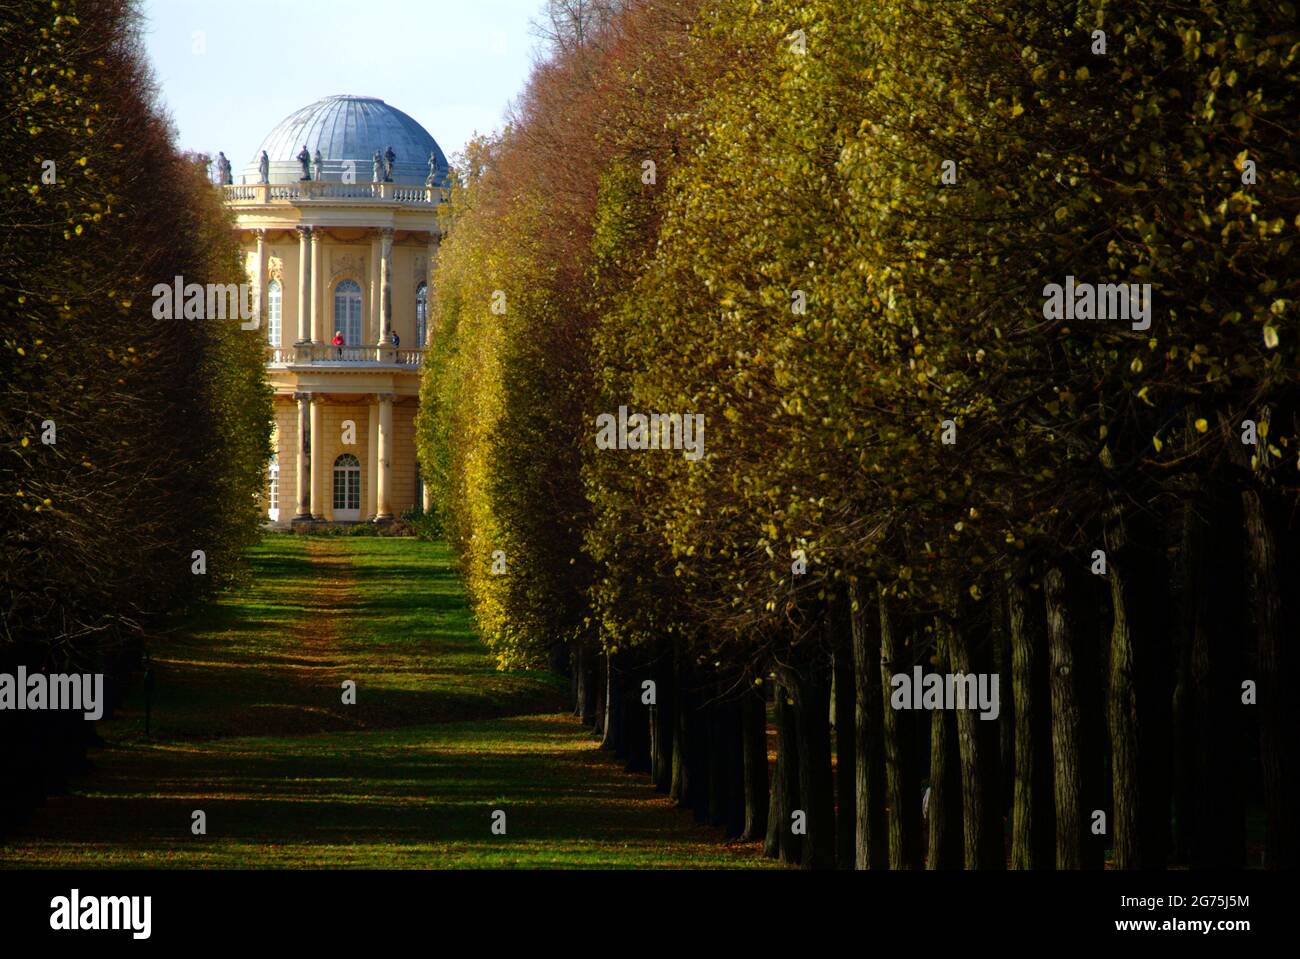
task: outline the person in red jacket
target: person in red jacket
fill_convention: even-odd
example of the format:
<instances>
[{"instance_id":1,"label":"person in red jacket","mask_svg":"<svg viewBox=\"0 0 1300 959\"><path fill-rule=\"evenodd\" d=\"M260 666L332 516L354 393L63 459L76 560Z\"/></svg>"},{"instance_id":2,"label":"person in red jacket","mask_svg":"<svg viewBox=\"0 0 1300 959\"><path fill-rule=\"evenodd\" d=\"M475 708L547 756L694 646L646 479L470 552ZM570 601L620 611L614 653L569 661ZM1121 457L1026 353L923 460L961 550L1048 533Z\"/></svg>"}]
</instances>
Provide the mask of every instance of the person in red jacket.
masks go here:
<instances>
[{"instance_id":1,"label":"person in red jacket","mask_svg":"<svg viewBox=\"0 0 1300 959\"><path fill-rule=\"evenodd\" d=\"M345 340L340 330L337 330L331 342L336 347L339 358L342 358L342 348L345 344Z\"/></svg>"}]
</instances>

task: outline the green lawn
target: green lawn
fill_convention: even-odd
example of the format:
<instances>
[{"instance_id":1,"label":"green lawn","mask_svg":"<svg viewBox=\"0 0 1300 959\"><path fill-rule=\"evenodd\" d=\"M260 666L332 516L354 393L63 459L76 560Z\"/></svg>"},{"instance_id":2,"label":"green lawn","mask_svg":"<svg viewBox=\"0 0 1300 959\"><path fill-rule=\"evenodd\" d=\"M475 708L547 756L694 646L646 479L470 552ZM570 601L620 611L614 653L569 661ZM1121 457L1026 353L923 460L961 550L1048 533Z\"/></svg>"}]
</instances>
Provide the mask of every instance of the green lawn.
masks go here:
<instances>
[{"instance_id":1,"label":"green lawn","mask_svg":"<svg viewBox=\"0 0 1300 959\"><path fill-rule=\"evenodd\" d=\"M702 827L596 747L589 733L564 712L564 681L546 673L498 672L474 632L446 547L407 539L272 535L253 552L253 584L204 610L187 628L153 643L156 680L151 739L145 739L139 696L100 730L110 745L94 755L97 768L71 795L51 799L16 843L0 847L0 866L208 867L751 867L768 865L754 844L724 844L719 830ZM200 808L207 816L207 836L190 834L191 813ZM491 834L492 810L506 812L507 835ZM357 683L357 705L341 703L343 681Z\"/></svg>"}]
</instances>

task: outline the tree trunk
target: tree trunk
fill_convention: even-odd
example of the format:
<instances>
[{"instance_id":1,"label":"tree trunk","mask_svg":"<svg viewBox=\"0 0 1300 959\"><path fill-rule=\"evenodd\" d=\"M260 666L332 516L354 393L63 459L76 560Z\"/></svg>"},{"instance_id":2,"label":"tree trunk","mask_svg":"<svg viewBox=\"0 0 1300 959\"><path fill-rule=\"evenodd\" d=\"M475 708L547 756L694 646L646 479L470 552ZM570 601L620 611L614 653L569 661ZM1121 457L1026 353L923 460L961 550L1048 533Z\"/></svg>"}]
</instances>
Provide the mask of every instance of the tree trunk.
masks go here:
<instances>
[{"instance_id":1,"label":"tree trunk","mask_svg":"<svg viewBox=\"0 0 1300 959\"><path fill-rule=\"evenodd\" d=\"M956 718L948 709L935 709L930 712L931 735L930 740L929 792L925 804L925 820L927 824L927 845L926 868L930 870L961 869L964 853L960 777L961 773L958 753ZM934 664L936 672L941 674L950 670L949 652L944 629L936 632Z\"/></svg>"},{"instance_id":2,"label":"tree trunk","mask_svg":"<svg viewBox=\"0 0 1300 959\"><path fill-rule=\"evenodd\" d=\"M726 735L725 768L727 795L724 810L724 825L727 838L737 838L744 834L747 821L743 720L742 702L734 688L727 691L727 698L722 704Z\"/></svg>"},{"instance_id":3,"label":"tree trunk","mask_svg":"<svg viewBox=\"0 0 1300 959\"><path fill-rule=\"evenodd\" d=\"M624 677L621 670L616 667L615 656L607 652L605 658L606 676L605 717L601 744L601 748L610 750L620 757L623 753L621 714L623 686Z\"/></svg>"},{"instance_id":4,"label":"tree trunk","mask_svg":"<svg viewBox=\"0 0 1300 959\"><path fill-rule=\"evenodd\" d=\"M998 776L998 797L996 822L1000 833L1003 820L1011 818L1013 802L1013 775L1015 766L1014 741L1016 706L1012 677L1012 660L1004 591L998 590L988 603L991 622L990 643L992 658L992 672L999 677L999 713L997 721L997 748L995 753Z\"/></svg>"},{"instance_id":5,"label":"tree trunk","mask_svg":"<svg viewBox=\"0 0 1300 959\"><path fill-rule=\"evenodd\" d=\"M765 846L765 853L786 863L800 863L802 859L802 836L793 833L791 814L801 807L799 795L799 769L800 765L795 712L790 694L783 685L779 684L774 689L778 753L772 781L767 840Z\"/></svg>"},{"instance_id":6,"label":"tree trunk","mask_svg":"<svg viewBox=\"0 0 1300 959\"><path fill-rule=\"evenodd\" d=\"M1111 588L1113 622L1111 636L1107 712L1112 763L1112 830L1115 868L1134 869L1140 864L1139 834L1141 806L1136 694L1134 678L1135 668L1124 582L1127 566L1125 561L1126 533L1122 516L1112 516L1107 525L1108 578Z\"/></svg>"},{"instance_id":7,"label":"tree trunk","mask_svg":"<svg viewBox=\"0 0 1300 959\"><path fill-rule=\"evenodd\" d=\"M1255 586L1255 609L1257 664L1257 693L1266 826L1265 867L1272 869L1294 868L1299 863L1295 821L1297 802L1296 775L1294 702L1287 692L1283 637L1296 635L1285 628L1282 586L1278 573L1279 561L1278 550L1266 501L1258 490L1248 488L1242 495L1249 550L1249 563ZM1228 705L1234 712L1240 708L1239 701Z\"/></svg>"},{"instance_id":8,"label":"tree trunk","mask_svg":"<svg viewBox=\"0 0 1300 959\"><path fill-rule=\"evenodd\" d=\"M708 803L708 822L712 825L723 825L727 818L729 777L728 770L728 750L730 746L725 705L720 699L722 682L716 681L710 684L705 694L710 703L702 710L705 721L708 754L709 780Z\"/></svg>"},{"instance_id":9,"label":"tree trunk","mask_svg":"<svg viewBox=\"0 0 1300 959\"><path fill-rule=\"evenodd\" d=\"M654 663L653 672L656 683L656 704L651 711L652 735L651 747L652 757L652 777L657 791L671 794L673 777L673 744L676 715L675 700L676 696L674 672L670 650L661 650Z\"/></svg>"},{"instance_id":10,"label":"tree trunk","mask_svg":"<svg viewBox=\"0 0 1300 959\"><path fill-rule=\"evenodd\" d=\"M581 646L577 646L571 650L571 689L574 706L573 715L581 720L584 712L586 694L583 685L584 678L582 665L583 659L583 654Z\"/></svg>"},{"instance_id":11,"label":"tree trunk","mask_svg":"<svg viewBox=\"0 0 1300 959\"><path fill-rule=\"evenodd\" d=\"M579 659L576 670L578 677L580 696L579 708L583 723L588 726L594 728L597 721L597 687L595 663L597 657L587 644L583 643L578 648Z\"/></svg>"},{"instance_id":12,"label":"tree trunk","mask_svg":"<svg viewBox=\"0 0 1300 959\"><path fill-rule=\"evenodd\" d=\"M990 737L979 729L980 719L976 703L959 703L956 714L961 772L964 854L965 867L969 870L997 868L1002 865L1002 848L1001 831L992 824L1001 822L1000 812L994 807L999 801L995 790L989 788L992 778L989 771L991 756L984 752L991 746ZM949 584L944 610L939 619L937 632L946 646L948 666L956 673L969 676L978 674L967 632L958 625L959 606L954 588Z\"/></svg>"},{"instance_id":13,"label":"tree trunk","mask_svg":"<svg viewBox=\"0 0 1300 959\"><path fill-rule=\"evenodd\" d=\"M607 654L603 651L593 653L595 680L595 714L593 726L593 731L596 738L603 741L604 737L607 706L607 697L608 671Z\"/></svg>"},{"instance_id":14,"label":"tree trunk","mask_svg":"<svg viewBox=\"0 0 1300 959\"><path fill-rule=\"evenodd\" d=\"M885 817L883 752L881 748L883 725L880 660L879 620L869 608L868 591L855 579L850 586L850 602L855 690L855 865L857 869L880 869L888 867L888 843Z\"/></svg>"},{"instance_id":15,"label":"tree trunk","mask_svg":"<svg viewBox=\"0 0 1300 959\"><path fill-rule=\"evenodd\" d=\"M787 758L785 754L781 724L783 713L780 703L785 694L779 685L774 685L774 726L776 734L777 753L772 772L768 805L768 818L764 846L764 855L772 859L782 858L783 842L782 832L786 827L788 815L785 803Z\"/></svg>"},{"instance_id":16,"label":"tree trunk","mask_svg":"<svg viewBox=\"0 0 1300 959\"><path fill-rule=\"evenodd\" d=\"M1015 869L1045 869L1053 865L1054 813L1052 802L1052 767L1050 701L1046 656L1047 642L1042 596L1030 589L1022 576L1012 572L1007 578L1006 598L1011 649L1011 666L1014 709L1014 795L1013 802L1011 867Z\"/></svg>"},{"instance_id":17,"label":"tree trunk","mask_svg":"<svg viewBox=\"0 0 1300 959\"><path fill-rule=\"evenodd\" d=\"M673 655L673 671L674 675L672 704L672 752L669 797L680 806L687 805L687 798L689 773L687 760L688 726L689 721L686 698L686 688L687 676L679 641L675 641Z\"/></svg>"},{"instance_id":18,"label":"tree trunk","mask_svg":"<svg viewBox=\"0 0 1300 959\"><path fill-rule=\"evenodd\" d=\"M1177 635L1176 676L1172 703L1173 725L1173 784L1174 840L1171 863L1181 866L1188 865L1196 845L1196 800L1197 738L1193 704L1192 653L1200 598L1198 594L1196 561L1203 549L1202 523L1197 514L1202 504L1190 494L1182 507L1181 525L1180 564L1178 572L1180 617Z\"/></svg>"},{"instance_id":19,"label":"tree trunk","mask_svg":"<svg viewBox=\"0 0 1300 959\"><path fill-rule=\"evenodd\" d=\"M851 638L843 627L847 625L840 616L833 620L839 633L834 653L835 727L835 787L836 791L837 865L843 869L854 869L856 838L856 774L855 715L856 695Z\"/></svg>"},{"instance_id":20,"label":"tree trunk","mask_svg":"<svg viewBox=\"0 0 1300 959\"><path fill-rule=\"evenodd\" d=\"M1084 822L1081 804L1079 727L1080 721L1075 688L1074 655L1075 636L1068 601L1065 577L1061 569L1053 568L1048 571L1044 580L1050 672L1056 837L1056 869L1081 869Z\"/></svg>"},{"instance_id":21,"label":"tree trunk","mask_svg":"<svg viewBox=\"0 0 1300 959\"><path fill-rule=\"evenodd\" d=\"M901 671L907 671L911 664L904 662L901 642L896 632L888 598L883 586L877 586L881 637L881 656L883 735L886 803L890 869L915 869L918 865L918 797L911 795L910 752L912 748L911 724L900 719L890 702L891 677L896 667Z\"/></svg>"},{"instance_id":22,"label":"tree trunk","mask_svg":"<svg viewBox=\"0 0 1300 959\"><path fill-rule=\"evenodd\" d=\"M1190 806L1195 840L1189 853L1192 868L1240 868L1245 862L1245 811L1241 790L1243 733L1239 695L1243 667L1240 644L1235 640L1248 616L1242 568L1232 559L1245 556L1246 545L1241 533L1243 522L1240 498L1216 483L1208 484L1199 517L1194 517L1187 532L1195 550L1189 557L1193 597L1190 645L1190 693L1188 705L1196 749L1192 767L1193 795Z\"/></svg>"},{"instance_id":23,"label":"tree trunk","mask_svg":"<svg viewBox=\"0 0 1300 959\"><path fill-rule=\"evenodd\" d=\"M796 689L796 703L800 758L799 781L803 809L806 814L807 836L803 845L802 866L808 869L829 869L835 866L836 840L829 715L830 703L830 665L814 657L799 673Z\"/></svg>"},{"instance_id":24,"label":"tree trunk","mask_svg":"<svg viewBox=\"0 0 1300 959\"><path fill-rule=\"evenodd\" d=\"M704 707L704 686L698 673L693 673L693 681L684 693L687 711L687 738L686 761L688 771L686 781L686 800L698 822L709 822L710 774L709 749L709 718Z\"/></svg>"},{"instance_id":25,"label":"tree trunk","mask_svg":"<svg viewBox=\"0 0 1300 959\"><path fill-rule=\"evenodd\" d=\"M649 677L649 670L641 665L626 672L622 714L623 737L627 760L625 770L634 773L649 773L651 768L651 724L650 705L645 700L649 691L642 685ZM636 651L637 662L643 661L643 654Z\"/></svg>"},{"instance_id":26,"label":"tree trunk","mask_svg":"<svg viewBox=\"0 0 1300 959\"><path fill-rule=\"evenodd\" d=\"M1164 868L1167 863L1169 829L1169 764L1168 727L1171 698L1168 680L1170 673L1166 620L1168 581L1163 545L1147 514L1126 517L1117 506L1109 515L1105 533L1113 615L1108 682L1108 716L1112 762L1113 830L1116 869Z\"/></svg>"},{"instance_id":27,"label":"tree trunk","mask_svg":"<svg viewBox=\"0 0 1300 959\"><path fill-rule=\"evenodd\" d=\"M744 758L744 783L745 823L741 838L747 840L756 840L763 837L767 831L769 799L767 721L766 686L750 685L741 698L742 743Z\"/></svg>"}]
</instances>

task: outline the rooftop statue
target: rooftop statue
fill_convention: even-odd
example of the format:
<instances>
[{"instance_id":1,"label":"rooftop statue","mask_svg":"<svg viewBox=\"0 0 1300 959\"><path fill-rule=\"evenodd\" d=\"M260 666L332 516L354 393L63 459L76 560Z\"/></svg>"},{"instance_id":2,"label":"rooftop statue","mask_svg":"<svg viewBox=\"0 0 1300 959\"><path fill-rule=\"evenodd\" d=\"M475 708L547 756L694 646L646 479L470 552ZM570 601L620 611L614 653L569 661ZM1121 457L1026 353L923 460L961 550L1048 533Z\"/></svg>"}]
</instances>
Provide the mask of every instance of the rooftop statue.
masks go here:
<instances>
[{"instance_id":1,"label":"rooftop statue","mask_svg":"<svg viewBox=\"0 0 1300 959\"><path fill-rule=\"evenodd\" d=\"M223 152L219 152L217 162L219 180L222 185L229 185L233 184L232 166L230 162Z\"/></svg>"},{"instance_id":2,"label":"rooftop statue","mask_svg":"<svg viewBox=\"0 0 1300 959\"><path fill-rule=\"evenodd\" d=\"M310 167L311 156L307 149L305 144L296 158L300 163L302 170L301 180L311 180Z\"/></svg>"},{"instance_id":3,"label":"rooftop statue","mask_svg":"<svg viewBox=\"0 0 1300 959\"><path fill-rule=\"evenodd\" d=\"M384 155L384 178L385 182L392 182L393 165L396 159L396 155L392 147L393 146L389 146Z\"/></svg>"},{"instance_id":4,"label":"rooftop statue","mask_svg":"<svg viewBox=\"0 0 1300 959\"><path fill-rule=\"evenodd\" d=\"M318 148L314 154L313 161L314 175L313 179L317 181L323 180L323 161L321 152Z\"/></svg>"},{"instance_id":5,"label":"rooftop statue","mask_svg":"<svg viewBox=\"0 0 1300 959\"><path fill-rule=\"evenodd\" d=\"M269 182L269 158L267 152L262 150L259 160L259 182L264 184Z\"/></svg>"},{"instance_id":6,"label":"rooftop statue","mask_svg":"<svg viewBox=\"0 0 1300 959\"><path fill-rule=\"evenodd\" d=\"M438 167L437 160L437 156L435 152L431 152L428 159L428 174L426 178L426 186L433 186L436 180Z\"/></svg>"},{"instance_id":7,"label":"rooftop statue","mask_svg":"<svg viewBox=\"0 0 1300 959\"><path fill-rule=\"evenodd\" d=\"M383 174L382 170L383 164L383 159L380 152L376 150L373 156L373 173L372 182L379 183L383 178Z\"/></svg>"}]
</instances>

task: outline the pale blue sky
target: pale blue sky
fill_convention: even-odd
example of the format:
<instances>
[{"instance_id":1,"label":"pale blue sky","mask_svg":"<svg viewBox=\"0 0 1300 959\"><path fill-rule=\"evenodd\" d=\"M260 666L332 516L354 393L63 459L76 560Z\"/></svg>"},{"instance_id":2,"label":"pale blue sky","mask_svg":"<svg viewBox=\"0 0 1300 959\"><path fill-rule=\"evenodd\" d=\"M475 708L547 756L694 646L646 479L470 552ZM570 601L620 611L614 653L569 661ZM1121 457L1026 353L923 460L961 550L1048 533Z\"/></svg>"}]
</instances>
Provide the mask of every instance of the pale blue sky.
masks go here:
<instances>
[{"instance_id":1,"label":"pale blue sky","mask_svg":"<svg viewBox=\"0 0 1300 959\"><path fill-rule=\"evenodd\" d=\"M449 158L474 134L500 128L508 103L521 93L539 43L529 23L540 16L545 0L349 0L144 0L146 49L182 148L215 154L223 149L237 173L248 163L265 135L282 119L304 105L331 94L376 96L412 116L432 134Z\"/></svg>"}]
</instances>

